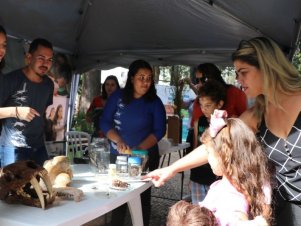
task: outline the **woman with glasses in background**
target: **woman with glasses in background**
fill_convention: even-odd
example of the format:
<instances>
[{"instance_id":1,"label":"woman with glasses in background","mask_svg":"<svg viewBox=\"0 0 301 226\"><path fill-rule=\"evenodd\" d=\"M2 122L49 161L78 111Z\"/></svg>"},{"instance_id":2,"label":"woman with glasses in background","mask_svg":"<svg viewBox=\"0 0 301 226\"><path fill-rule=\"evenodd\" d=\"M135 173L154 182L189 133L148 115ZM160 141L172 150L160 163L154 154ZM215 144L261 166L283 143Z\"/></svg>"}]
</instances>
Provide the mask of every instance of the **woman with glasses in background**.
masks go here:
<instances>
[{"instance_id":1,"label":"woman with glasses in background","mask_svg":"<svg viewBox=\"0 0 301 226\"><path fill-rule=\"evenodd\" d=\"M110 141L111 147L111 162L114 163L118 155L128 153L128 150L137 149L147 150L149 156L148 165L150 170L158 169L160 157L157 142L165 135L166 129L166 115L164 106L158 95L157 97L153 76L153 71L151 66L145 60L135 60L129 67L127 82L124 89L118 90L113 93L108 100L105 106L100 123L100 127ZM146 226L149 224L151 190L149 189L141 194L142 201L143 221ZM126 204L113 211L112 225L122 226L124 220Z\"/></svg>"},{"instance_id":2,"label":"woman with glasses in background","mask_svg":"<svg viewBox=\"0 0 301 226\"><path fill-rule=\"evenodd\" d=\"M211 63L204 63L199 65L196 69L196 80L198 83L196 87L200 87L205 83L210 80L214 80L218 82L224 86L226 90L226 99L224 108L228 113L228 117L239 117L247 108L247 99L245 93L241 90L233 85L227 84L224 80L221 75L221 71L217 67L217 66ZM193 106L192 119L192 123L198 120L203 114L198 101L195 101Z\"/></svg>"},{"instance_id":3,"label":"woman with glasses in background","mask_svg":"<svg viewBox=\"0 0 301 226\"><path fill-rule=\"evenodd\" d=\"M219 82L226 90L226 100L224 105L224 109L228 112L229 117L237 117L241 115L247 108L247 100L246 96L244 92L238 88L225 82L221 75L221 71L219 70L217 66L211 63L204 63L197 66L195 76L195 80L196 84L193 84L191 80L187 78L186 82L189 86L195 93L197 95L199 94L199 90L207 81L212 80ZM190 126L191 130L189 135L188 133L187 142L191 143L191 147L196 143L200 142L195 140L193 133L194 123L197 122L200 117L204 115L201 108L197 97L193 103L191 108L192 114L191 112ZM189 152L194 149L191 148L186 150Z\"/></svg>"}]
</instances>

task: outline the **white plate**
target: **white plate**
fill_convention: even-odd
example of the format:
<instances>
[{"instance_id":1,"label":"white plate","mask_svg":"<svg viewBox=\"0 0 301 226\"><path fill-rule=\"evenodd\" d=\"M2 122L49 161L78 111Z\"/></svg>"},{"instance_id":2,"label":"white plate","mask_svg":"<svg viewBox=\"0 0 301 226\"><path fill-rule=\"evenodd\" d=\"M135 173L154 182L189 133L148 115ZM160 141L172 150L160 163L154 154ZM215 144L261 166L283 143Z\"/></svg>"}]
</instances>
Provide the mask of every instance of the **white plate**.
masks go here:
<instances>
[{"instance_id":1,"label":"white plate","mask_svg":"<svg viewBox=\"0 0 301 226\"><path fill-rule=\"evenodd\" d=\"M130 189L130 185L127 187L121 187L109 186L109 188L116 190L122 191L129 190Z\"/></svg>"}]
</instances>

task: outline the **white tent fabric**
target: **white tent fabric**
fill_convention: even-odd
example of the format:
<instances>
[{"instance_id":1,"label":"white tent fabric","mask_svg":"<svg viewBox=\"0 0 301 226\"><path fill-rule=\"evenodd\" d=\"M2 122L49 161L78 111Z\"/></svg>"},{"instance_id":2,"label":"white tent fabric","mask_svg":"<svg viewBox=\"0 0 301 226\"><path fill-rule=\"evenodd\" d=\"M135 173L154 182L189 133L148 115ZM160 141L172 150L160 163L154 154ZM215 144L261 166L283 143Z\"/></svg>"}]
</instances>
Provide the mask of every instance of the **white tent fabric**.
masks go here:
<instances>
[{"instance_id":1,"label":"white tent fabric","mask_svg":"<svg viewBox=\"0 0 301 226\"><path fill-rule=\"evenodd\" d=\"M48 39L59 49L71 54L77 72L83 72L95 67L105 69L120 66L126 67L135 59L142 58L148 61L153 65L170 65L179 64L196 65L203 62L212 62L220 65L231 64L230 59L231 52L236 48L240 40L262 35L272 38L288 52L292 53L297 42L300 38L301 0L295 0L159 0L49 0L45 1L37 0L0 0L0 23L4 25L10 35L27 40L31 40L37 37L43 37Z\"/></svg>"}]
</instances>

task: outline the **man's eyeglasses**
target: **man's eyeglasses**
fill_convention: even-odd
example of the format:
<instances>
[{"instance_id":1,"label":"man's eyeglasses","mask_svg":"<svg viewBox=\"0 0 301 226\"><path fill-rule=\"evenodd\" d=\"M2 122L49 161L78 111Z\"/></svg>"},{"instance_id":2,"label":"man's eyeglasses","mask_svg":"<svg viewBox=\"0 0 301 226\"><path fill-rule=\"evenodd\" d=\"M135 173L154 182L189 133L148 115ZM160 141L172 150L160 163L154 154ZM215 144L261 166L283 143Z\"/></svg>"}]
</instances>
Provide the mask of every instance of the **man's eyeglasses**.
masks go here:
<instances>
[{"instance_id":1,"label":"man's eyeglasses","mask_svg":"<svg viewBox=\"0 0 301 226\"><path fill-rule=\"evenodd\" d=\"M196 83L200 83L200 81L203 85L208 79L204 76L203 77L199 77L195 79Z\"/></svg>"}]
</instances>

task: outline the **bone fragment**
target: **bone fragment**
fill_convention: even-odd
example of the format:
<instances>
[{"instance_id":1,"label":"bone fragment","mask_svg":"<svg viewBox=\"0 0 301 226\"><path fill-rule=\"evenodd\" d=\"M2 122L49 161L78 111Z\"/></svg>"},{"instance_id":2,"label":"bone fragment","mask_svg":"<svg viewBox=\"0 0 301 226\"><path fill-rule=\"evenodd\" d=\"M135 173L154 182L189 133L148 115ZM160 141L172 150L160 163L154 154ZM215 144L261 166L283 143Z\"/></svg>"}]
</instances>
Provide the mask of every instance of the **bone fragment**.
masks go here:
<instances>
[{"instance_id":1,"label":"bone fragment","mask_svg":"<svg viewBox=\"0 0 301 226\"><path fill-rule=\"evenodd\" d=\"M41 187L40 187L38 182L36 178L34 176L30 181L30 182L35 190L37 194L41 204L42 209L45 209L45 202L42 191Z\"/></svg>"}]
</instances>

